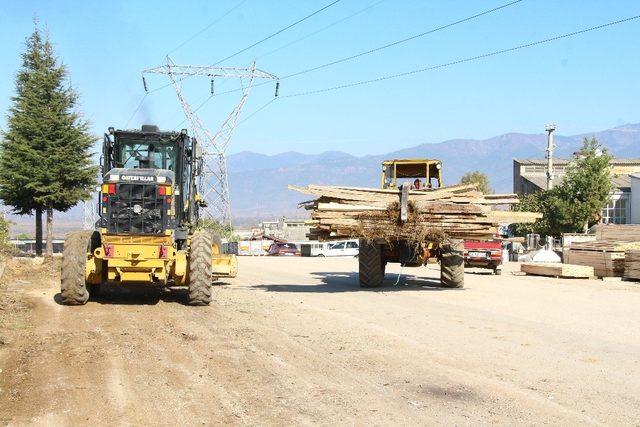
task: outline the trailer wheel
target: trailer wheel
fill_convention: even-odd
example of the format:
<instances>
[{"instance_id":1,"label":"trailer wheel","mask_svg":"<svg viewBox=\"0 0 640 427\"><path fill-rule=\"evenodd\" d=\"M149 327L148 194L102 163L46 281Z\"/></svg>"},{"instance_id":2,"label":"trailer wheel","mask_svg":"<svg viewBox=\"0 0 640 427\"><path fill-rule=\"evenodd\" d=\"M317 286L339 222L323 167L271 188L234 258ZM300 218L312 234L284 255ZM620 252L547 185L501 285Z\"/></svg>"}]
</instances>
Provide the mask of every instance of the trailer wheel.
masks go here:
<instances>
[{"instance_id":1,"label":"trailer wheel","mask_svg":"<svg viewBox=\"0 0 640 427\"><path fill-rule=\"evenodd\" d=\"M461 240L453 240L444 244L443 243L441 258L441 286L449 288L464 288L464 242Z\"/></svg>"},{"instance_id":2,"label":"trailer wheel","mask_svg":"<svg viewBox=\"0 0 640 427\"><path fill-rule=\"evenodd\" d=\"M213 240L211 234L203 230L199 230L194 233L191 239L191 244L189 254L189 273L188 296L188 304L200 306L208 305L211 300L212 268L212 254Z\"/></svg>"},{"instance_id":3,"label":"trailer wheel","mask_svg":"<svg viewBox=\"0 0 640 427\"><path fill-rule=\"evenodd\" d=\"M85 270L89 252L92 246L92 232L82 231L77 231L69 234L65 239L61 264L61 299L63 304L68 305L84 305L88 300L90 295L88 287L85 281Z\"/></svg>"},{"instance_id":4,"label":"trailer wheel","mask_svg":"<svg viewBox=\"0 0 640 427\"><path fill-rule=\"evenodd\" d=\"M382 287L384 280L385 268L386 264L384 260L383 245L369 242L360 238L359 245L359 279L360 287L365 288L371 288Z\"/></svg>"}]
</instances>

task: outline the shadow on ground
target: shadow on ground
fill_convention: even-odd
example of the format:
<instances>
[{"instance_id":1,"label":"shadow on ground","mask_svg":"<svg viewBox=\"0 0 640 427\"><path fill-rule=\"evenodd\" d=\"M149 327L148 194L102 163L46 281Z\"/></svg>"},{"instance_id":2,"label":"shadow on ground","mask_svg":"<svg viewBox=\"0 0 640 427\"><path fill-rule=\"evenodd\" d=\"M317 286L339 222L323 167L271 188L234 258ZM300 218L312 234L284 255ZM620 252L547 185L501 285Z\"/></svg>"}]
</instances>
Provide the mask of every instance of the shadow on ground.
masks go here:
<instances>
[{"instance_id":1,"label":"shadow on ground","mask_svg":"<svg viewBox=\"0 0 640 427\"><path fill-rule=\"evenodd\" d=\"M169 303L175 303L187 305L187 288L183 287L173 287L161 289L162 288L142 285L134 286L102 285L99 294L90 296L89 303L92 302L105 305L156 305L161 301ZM54 294L54 300L57 304L62 305L61 293ZM218 287L229 284L227 283L216 281L212 287Z\"/></svg>"},{"instance_id":2,"label":"shadow on ground","mask_svg":"<svg viewBox=\"0 0 640 427\"><path fill-rule=\"evenodd\" d=\"M352 272L339 273L333 272L313 272L309 274L320 283L298 284L257 284L250 286L255 289L265 290L269 292L290 292L323 293L356 292L385 292L408 291L460 291L464 289L451 289L441 287L439 279L419 277L411 275L402 275L397 284L398 275L390 273L385 275L385 280L383 286L379 288L360 288L358 281L358 273Z\"/></svg>"}]
</instances>

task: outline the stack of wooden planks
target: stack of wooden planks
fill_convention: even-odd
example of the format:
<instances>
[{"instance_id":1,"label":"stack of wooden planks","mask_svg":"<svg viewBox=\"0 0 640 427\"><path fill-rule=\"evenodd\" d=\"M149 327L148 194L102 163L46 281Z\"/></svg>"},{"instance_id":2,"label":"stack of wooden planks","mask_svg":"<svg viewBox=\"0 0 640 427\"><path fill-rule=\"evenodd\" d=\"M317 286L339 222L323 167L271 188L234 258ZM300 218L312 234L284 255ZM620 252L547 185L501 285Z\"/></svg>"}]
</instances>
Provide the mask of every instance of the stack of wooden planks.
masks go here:
<instances>
[{"instance_id":1,"label":"stack of wooden planks","mask_svg":"<svg viewBox=\"0 0 640 427\"><path fill-rule=\"evenodd\" d=\"M596 240L630 241L631 242L640 242L640 224L601 224L596 226Z\"/></svg>"},{"instance_id":2,"label":"stack of wooden planks","mask_svg":"<svg viewBox=\"0 0 640 427\"><path fill-rule=\"evenodd\" d=\"M593 267L596 276L603 277L622 277L625 270L625 251L635 249L640 249L640 242L635 242L611 240L599 240L592 242L576 242L572 243L568 252L565 261L567 263Z\"/></svg>"},{"instance_id":3,"label":"stack of wooden planks","mask_svg":"<svg viewBox=\"0 0 640 427\"><path fill-rule=\"evenodd\" d=\"M537 213L492 210L492 206L518 203L517 194L493 194L489 195L476 191L474 185L461 185L426 191L408 191L408 216L406 221L400 222L400 190L366 188L309 185L305 187L289 186L289 189L316 196L316 199L301 203L300 206L313 211L311 223L313 227L309 236L311 239L326 240L333 238L357 238L417 241L431 241L446 237L457 238L490 238L495 237L498 225L504 223L534 222L542 215Z\"/></svg>"},{"instance_id":4,"label":"stack of wooden planks","mask_svg":"<svg viewBox=\"0 0 640 427\"><path fill-rule=\"evenodd\" d=\"M594 267L588 266L560 263L521 263L521 271L531 275L549 276L553 277L570 278L590 278L594 276Z\"/></svg>"},{"instance_id":5,"label":"stack of wooden planks","mask_svg":"<svg viewBox=\"0 0 640 427\"><path fill-rule=\"evenodd\" d=\"M640 250L634 249L625 251L624 266L624 278L628 280L640 280Z\"/></svg>"}]
</instances>

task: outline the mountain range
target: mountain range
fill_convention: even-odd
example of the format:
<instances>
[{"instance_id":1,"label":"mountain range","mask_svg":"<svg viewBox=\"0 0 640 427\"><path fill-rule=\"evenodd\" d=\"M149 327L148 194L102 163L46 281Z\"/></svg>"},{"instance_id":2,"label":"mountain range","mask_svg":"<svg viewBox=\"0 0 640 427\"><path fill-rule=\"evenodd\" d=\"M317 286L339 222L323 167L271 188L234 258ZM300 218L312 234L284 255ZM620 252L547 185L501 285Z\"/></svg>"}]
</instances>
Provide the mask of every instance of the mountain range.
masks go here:
<instances>
[{"instance_id":1,"label":"mountain range","mask_svg":"<svg viewBox=\"0 0 640 427\"><path fill-rule=\"evenodd\" d=\"M466 172L478 170L488 175L491 188L497 192L512 192L513 158L544 158L546 147L546 134L507 133L484 140L455 139L437 143L427 143L408 148L398 149L381 155L355 156L340 151L330 151L318 154L306 154L291 152L269 155L246 151L228 156L228 167L234 224L241 227L254 225L261 220L272 220L282 216L290 218L303 218L308 216L307 212L297 208L297 204L310 197L287 189L288 184L299 185L316 184L373 187L379 186L382 160L397 158L434 158L442 160L444 185L456 184ZM620 126L612 129L570 136L553 135L556 145L555 155L559 158L568 158L578 150L584 137L596 137L615 157L640 157L640 123ZM56 235L62 236L67 231L78 227L83 214L82 206L78 206L65 213L56 213L54 223ZM23 232L31 234L33 227L33 217L9 215L13 223L12 234Z\"/></svg>"},{"instance_id":2,"label":"mountain range","mask_svg":"<svg viewBox=\"0 0 640 427\"><path fill-rule=\"evenodd\" d=\"M457 183L466 172L477 170L488 175L491 188L497 192L512 192L513 159L544 158L546 150L546 134L508 133L483 140L457 139L436 143L428 143L389 152L385 154L357 157L343 152L331 151L318 154L304 154L295 152L267 155L250 152L242 152L228 156L228 165L233 217L237 224L248 224L252 222L283 216L292 217L305 217L307 212L295 208L297 204L309 197L287 189L287 185L319 184L324 185L378 186L381 172L380 164L382 160L397 158L436 158L443 162L443 178L445 185ZM595 137L616 157L640 157L640 124L629 124L606 130L570 136L554 135L555 155L559 158L567 158L577 151L585 137Z\"/></svg>"}]
</instances>

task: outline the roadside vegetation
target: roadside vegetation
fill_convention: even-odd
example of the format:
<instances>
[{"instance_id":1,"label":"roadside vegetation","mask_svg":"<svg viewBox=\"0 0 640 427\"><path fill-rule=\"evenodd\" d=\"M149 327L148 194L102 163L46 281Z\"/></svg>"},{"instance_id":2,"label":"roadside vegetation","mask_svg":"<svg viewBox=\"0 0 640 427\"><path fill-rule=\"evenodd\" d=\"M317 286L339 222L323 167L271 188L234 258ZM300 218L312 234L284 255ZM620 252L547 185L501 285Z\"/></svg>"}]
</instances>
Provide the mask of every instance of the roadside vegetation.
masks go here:
<instances>
[{"instance_id":1,"label":"roadside vegetation","mask_svg":"<svg viewBox=\"0 0 640 427\"><path fill-rule=\"evenodd\" d=\"M495 192L490 188L489 184L489 180L488 176L484 173L479 171L473 171L469 172L462 176L460 183L463 184L475 184L478 191L480 191L485 194L491 194Z\"/></svg>"},{"instance_id":2,"label":"roadside vegetation","mask_svg":"<svg viewBox=\"0 0 640 427\"><path fill-rule=\"evenodd\" d=\"M529 233L537 233L543 235L558 236L564 233L583 232L600 220L601 212L608 202L612 191L610 162L612 157L607 151L595 138L585 138L581 150L577 153L561 183L550 190L542 191L522 197L515 210L538 212L543 213L543 218L532 224L519 224L514 227L516 234L523 235Z\"/></svg>"}]
</instances>

